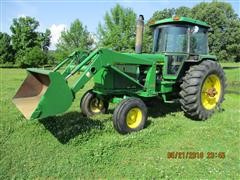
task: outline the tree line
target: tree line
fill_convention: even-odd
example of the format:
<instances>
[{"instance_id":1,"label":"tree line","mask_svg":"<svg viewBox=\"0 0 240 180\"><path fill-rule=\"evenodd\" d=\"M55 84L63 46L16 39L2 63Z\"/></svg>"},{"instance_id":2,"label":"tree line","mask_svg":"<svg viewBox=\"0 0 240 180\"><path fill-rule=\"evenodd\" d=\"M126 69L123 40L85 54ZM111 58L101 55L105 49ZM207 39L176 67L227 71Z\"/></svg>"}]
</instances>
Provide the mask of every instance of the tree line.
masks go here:
<instances>
[{"instance_id":1,"label":"tree line","mask_svg":"<svg viewBox=\"0 0 240 180\"><path fill-rule=\"evenodd\" d=\"M98 24L96 37L88 31L86 26L78 19L71 23L70 28L63 31L54 51L49 50L51 34L50 30L48 29L44 32L38 32L39 23L35 18L29 17L21 17L13 19L13 22L10 28L11 32L11 36L6 33L0 32L0 64L7 64L14 65L21 67L26 67L41 66L47 64L53 64L64 58L75 50L90 51L96 47L106 47L117 51L128 52L134 52L135 42L135 38L136 20L137 16L133 9L123 7L118 4L109 11L105 13L104 22ZM230 3L220 2L212 1L214 2L203 2L196 5L192 8L184 7L165 9L154 12L151 18L145 22L145 28L143 42L143 52L151 53L152 49L152 30L148 27L152 21L158 20L171 17L175 15L188 17L201 20L207 22L214 31L209 33L209 45L210 53L217 55L218 59L222 61L231 61L240 62L240 19L233 9Z\"/></svg>"}]
</instances>

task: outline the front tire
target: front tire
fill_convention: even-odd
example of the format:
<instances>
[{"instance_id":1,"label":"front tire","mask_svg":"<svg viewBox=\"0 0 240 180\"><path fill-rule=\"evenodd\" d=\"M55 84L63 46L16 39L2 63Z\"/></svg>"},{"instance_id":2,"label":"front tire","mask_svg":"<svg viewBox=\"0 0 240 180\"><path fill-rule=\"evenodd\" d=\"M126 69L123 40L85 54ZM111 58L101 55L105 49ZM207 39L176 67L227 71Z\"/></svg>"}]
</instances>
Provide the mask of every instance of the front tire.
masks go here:
<instances>
[{"instance_id":1,"label":"front tire","mask_svg":"<svg viewBox=\"0 0 240 180\"><path fill-rule=\"evenodd\" d=\"M106 113L108 108L109 104L108 102L103 100L96 96L98 95L91 90L88 90L83 96L80 103L80 108L83 114L89 117L90 116L97 114L104 113Z\"/></svg>"},{"instance_id":2,"label":"front tire","mask_svg":"<svg viewBox=\"0 0 240 180\"><path fill-rule=\"evenodd\" d=\"M186 74L181 85L181 89L180 94L181 98L180 100L181 106L186 115L194 119L199 120L204 120L208 118L212 115L216 108L219 108L224 99L224 95L226 86L226 79L223 70L219 64L210 60L206 60L197 65L192 66Z\"/></svg>"},{"instance_id":3,"label":"front tire","mask_svg":"<svg viewBox=\"0 0 240 180\"><path fill-rule=\"evenodd\" d=\"M114 111L113 118L113 123L115 130L116 130L121 134L125 134L140 130L144 128L147 118L147 109L144 103L141 99L135 98L130 98L126 99L121 102L120 103Z\"/></svg>"}]
</instances>

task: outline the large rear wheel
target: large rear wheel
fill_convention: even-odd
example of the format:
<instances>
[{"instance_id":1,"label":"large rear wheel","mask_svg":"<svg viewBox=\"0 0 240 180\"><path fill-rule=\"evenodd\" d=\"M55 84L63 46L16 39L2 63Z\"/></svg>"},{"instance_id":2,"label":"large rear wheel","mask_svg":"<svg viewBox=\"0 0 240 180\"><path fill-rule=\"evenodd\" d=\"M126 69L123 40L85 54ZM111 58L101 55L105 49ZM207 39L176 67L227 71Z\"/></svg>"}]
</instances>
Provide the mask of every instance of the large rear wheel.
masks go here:
<instances>
[{"instance_id":1,"label":"large rear wheel","mask_svg":"<svg viewBox=\"0 0 240 180\"><path fill-rule=\"evenodd\" d=\"M219 64L211 60L207 60L197 65L192 66L186 74L181 85L181 93L180 91L181 101L180 99L181 106L184 111L186 115L198 120L204 120L210 117L213 113L216 108L219 108L224 99L224 95L226 86L226 79L223 70Z\"/></svg>"}]
</instances>

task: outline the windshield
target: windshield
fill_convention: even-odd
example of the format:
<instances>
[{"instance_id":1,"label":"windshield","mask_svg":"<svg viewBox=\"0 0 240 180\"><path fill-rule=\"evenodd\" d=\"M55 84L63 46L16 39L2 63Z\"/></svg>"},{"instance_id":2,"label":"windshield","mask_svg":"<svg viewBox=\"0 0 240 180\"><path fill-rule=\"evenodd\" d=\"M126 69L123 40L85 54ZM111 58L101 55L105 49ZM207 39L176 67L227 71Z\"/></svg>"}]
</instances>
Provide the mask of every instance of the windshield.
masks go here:
<instances>
[{"instance_id":1,"label":"windshield","mask_svg":"<svg viewBox=\"0 0 240 180\"><path fill-rule=\"evenodd\" d=\"M168 52L182 53L201 54L208 54L208 37L207 33L208 29L202 27L187 25L189 26L173 25L164 25L162 26L156 27L154 31L154 43L153 50L155 53ZM188 44L188 40L189 38L189 42ZM188 49L188 45L189 43L189 47Z\"/></svg>"},{"instance_id":2,"label":"windshield","mask_svg":"<svg viewBox=\"0 0 240 180\"><path fill-rule=\"evenodd\" d=\"M188 35L187 30L188 32L188 27L184 26L170 25L165 25L167 26L162 26L155 29L154 34L154 41L155 39L154 48L154 52L176 52L187 53L187 43Z\"/></svg>"}]
</instances>

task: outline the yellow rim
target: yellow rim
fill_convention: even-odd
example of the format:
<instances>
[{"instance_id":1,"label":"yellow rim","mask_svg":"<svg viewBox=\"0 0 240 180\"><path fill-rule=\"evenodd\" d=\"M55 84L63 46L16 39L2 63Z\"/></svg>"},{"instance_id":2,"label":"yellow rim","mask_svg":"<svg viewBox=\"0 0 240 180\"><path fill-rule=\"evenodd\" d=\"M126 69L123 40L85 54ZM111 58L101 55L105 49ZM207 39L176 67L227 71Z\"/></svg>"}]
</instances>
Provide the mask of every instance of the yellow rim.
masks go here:
<instances>
[{"instance_id":1,"label":"yellow rim","mask_svg":"<svg viewBox=\"0 0 240 180\"><path fill-rule=\"evenodd\" d=\"M132 108L132 110L131 108L127 114L126 120L128 127L132 128L136 128L138 127L142 120L142 111L138 108Z\"/></svg>"},{"instance_id":2,"label":"yellow rim","mask_svg":"<svg viewBox=\"0 0 240 180\"><path fill-rule=\"evenodd\" d=\"M216 106L219 101L221 93L221 82L218 76L213 74L214 75L209 75L205 80L202 87L201 94L201 100L202 104L205 109L210 110L216 107Z\"/></svg>"},{"instance_id":3,"label":"yellow rim","mask_svg":"<svg viewBox=\"0 0 240 180\"><path fill-rule=\"evenodd\" d=\"M90 103L90 109L93 113L97 113L102 112L100 111L104 108L104 104L102 100L97 98L93 98Z\"/></svg>"}]
</instances>

